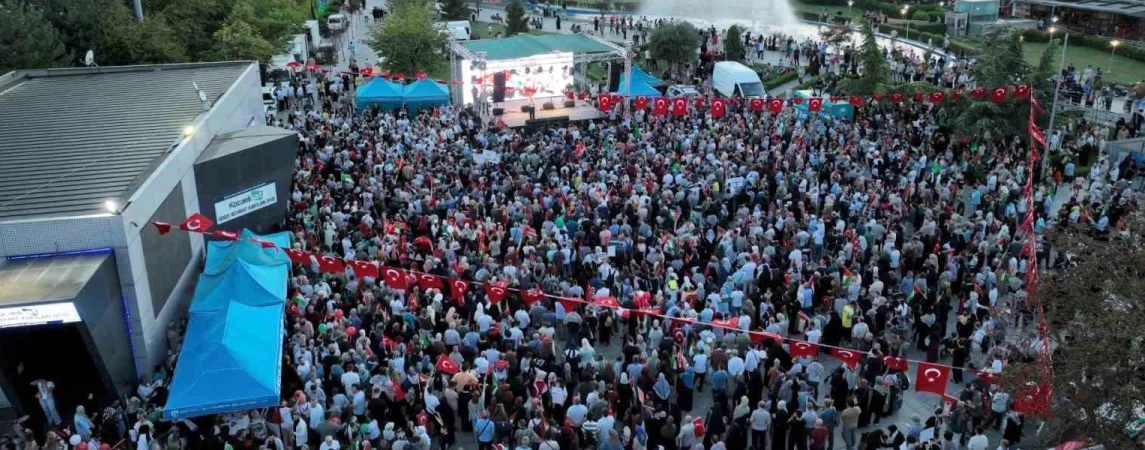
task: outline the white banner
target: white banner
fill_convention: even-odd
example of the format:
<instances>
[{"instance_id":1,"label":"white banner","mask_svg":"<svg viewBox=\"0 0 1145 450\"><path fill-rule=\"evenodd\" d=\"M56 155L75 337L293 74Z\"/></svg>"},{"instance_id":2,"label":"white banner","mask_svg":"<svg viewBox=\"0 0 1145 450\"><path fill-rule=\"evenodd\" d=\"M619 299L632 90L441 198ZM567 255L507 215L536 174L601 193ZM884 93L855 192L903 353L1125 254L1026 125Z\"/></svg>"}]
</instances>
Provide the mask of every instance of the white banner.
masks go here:
<instances>
[{"instance_id":1,"label":"white banner","mask_svg":"<svg viewBox=\"0 0 1145 450\"><path fill-rule=\"evenodd\" d=\"M226 197L215 204L216 223L221 224L271 205L277 203L276 188L276 183L269 182Z\"/></svg>"},{"instance_id":2,"label":"white banner","mask_svg":"<svg viewBox=\"0 0 1145 450\"><path fill-rule=\"evenodd\" d=\"M71 323L80 322L81 318L73 303L59 303L28 305L0 308L0 328L20 327L37 325Z\"/></svg>"}]
</instances>

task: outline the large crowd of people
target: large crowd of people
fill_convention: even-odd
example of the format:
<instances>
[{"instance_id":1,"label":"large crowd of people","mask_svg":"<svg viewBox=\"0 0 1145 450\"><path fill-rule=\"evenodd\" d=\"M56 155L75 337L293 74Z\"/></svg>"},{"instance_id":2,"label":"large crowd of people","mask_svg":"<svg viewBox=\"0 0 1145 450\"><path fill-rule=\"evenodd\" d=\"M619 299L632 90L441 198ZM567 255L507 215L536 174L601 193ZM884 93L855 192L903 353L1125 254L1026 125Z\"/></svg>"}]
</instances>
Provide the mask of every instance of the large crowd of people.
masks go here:
<instances>
[{"instance_id":1,"label":"large crowd of people","mask_svg":"<svg viewBox=\"0 0 1145 450\"><path fill-rule=\"evenodd\" d=\"M356 80L347 74L298 81L271 122L301 135L287 222L294 248L322 255L369 261L470 283L502 282L519 291L539 289L550 297L528 305L518 293L496 302L477 286L458 296L451 287L397 290L374 278L320 272L317 263L293 266L280 407L169 423L160 412L176 359L155 370L126 403L73 411L71 445L91 449L125 440L128 448L350 449L443 450L471 444L482 450L809 449L981 449L1014 447L1030 432L1009 397L977 372L1001 370L1005 361L1033 357L1033 347L1012 332L1025 294L1022 278L1029 264L1018 225L1027 211L1021 195L1028 172L1026 144L1012 136L964 136L939 123L937 107L913 103L862 106L850 122L788 110L778 114L749 112L743 103L719 120L698 110L681 117L621 112L559 128L528 131L495 127L464 109L449 107L411 111L354 111L350 95ZM1110 230L1135 203L1129 184L1136 172L1105 159L1104 128L1080 122L1049 138L1067 155L1098 154L1087 177L1076 176L1067 156L1035 190L1038 232L1066 219ZM950 401L911 391L912 371L886 362L886 355L953 366ZM854 349L864 355L854 368L827 355L792 357L789 345L706 324L715 321L831 347ZM913 396L926 396L930 414L907 414L902 406ZM25 448L66 448L68 439L53 431L49 442ZM592 304L601 297L615 297L623 309ZM1052 264L1050 248L1036 249L1042 267ZM1075 193L1058 208L1059 189Z\"/></svg>"}]
</instances>

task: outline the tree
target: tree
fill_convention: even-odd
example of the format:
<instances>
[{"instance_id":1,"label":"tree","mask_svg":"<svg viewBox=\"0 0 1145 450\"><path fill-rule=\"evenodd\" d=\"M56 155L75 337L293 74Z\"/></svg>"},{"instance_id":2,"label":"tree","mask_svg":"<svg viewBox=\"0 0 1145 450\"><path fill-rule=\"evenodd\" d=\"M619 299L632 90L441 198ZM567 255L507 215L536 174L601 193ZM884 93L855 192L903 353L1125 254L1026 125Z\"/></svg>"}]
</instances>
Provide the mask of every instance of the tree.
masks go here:
<instances>
[{"instance_id":1,"label":"tree","mask_svg":"<svg viewBox=\"0 0 1145 450\"><path fill-rule=\"evenodd\" d=\"M665 61L675 69L678 65L688 63L696 58L700 41L699 33L694 26L687 22L665 23L654 29L649 39L649 48L652 58Z\"/></svg>"},{"instance_id":2,"label":"tree","mask_svg":"<svg viewBox=\"0 0 1145 450\"><path fill-rule=\"evenodd\" d=\"M738 61L743 60L746 56L746 50L744 46L741 28L737 25L732 25L727 31L724 40L724 52L727 60Z\"/></svg>"},{"instance_id":3,"label":"tree","mask_svg":"<svg viewBox=\"0 0 1145 450\"><path fill-rule=\"evenodd\" d=\"M890 83L890 68L876 40L874 30L869 22L864 22L861 28L863 39L857 52L856 59L862 71L862 77L847 79L839 83L840 90L852 94L864 94L885 93Z\"/></svg>"},{"instance_id":4,"label":"tree","mask_svg":"<svg viewBox=\"0 0 1145 450\"><path fill-rule=\"evenodd\" d=\"M514 0L506 6L506 34L510 36L528 31L528 24L525 15L525 9L520 0Z\"/></svg>"},{"instance_id":5,"label":"tree","mask_svg":"<svg viewBox=\"0 0 1145 450\"><path fill-rule=\"evenodd\" d=\"M443 50L447 44L447 39L442 29L435 25L435 20L426 0L407 1L393 8L380 25L374 27L370 33L368 45L384 59L383 68L390 71L410 74L420 71L430 72L434 68L444 63L445 57Z\"/></svg>"},{"instance_id":6,"label":"tree","mask_svg":"<svg viewBox=\"0 0 1145 450\"><path fill-rule=\"evenodd\" d=\"M0 15L4 15L4 20L0 20L0 73L18 69L33 69L65 66L69 65L69 56L66 51L59 32L45 17L42 9L20 2L9 4L0 3Z\"/></svg>"},{"instance_id":7,"label":"tree","mask_svg":"<svg viewBox=\"0 0 1145 450\"><path fill-rule=\"evenodd\" d=\"M991 28L987 33L985 39L994 45L983 46L976 58L977 63L971 70L978 87L990 88L1031 83L1031 67L1024 61L1022 44L1019 34L1005 28ZM952 123L958 133L965 136L1000 135L1026 135L1029 112L1028 101L1011 101L1000 104L980 101L961 101L954 104L954 115Z\"/></svg>"},{"instance_id":8,"label":"tree","mask_svg":"<svg viewBox=\"0 0 1145 450\"><path fill-rule=\"evenodd\" d=\"M1024 61L1022 42L1019 35L1008 28L1000 27L990 27L984 39L992 44L983 46L980 53L976 59L977 63L970 69L978 85L990 87L1018 84L1025 82L1029 75L1030 65Z\"/></svg>"},{"instance_id":9,"label":"tree","mask_svg":"<svg viewBox=\"0 0 1145 450\"><path fill-rule=\"evenodd\" d=\"M441 14L443 19L448 20L469 20L471 13L467 0L443 0L442 3Z\"/></svg>"},{"instance_id":10,"label":"tree","mask_svg":"<svg viewBox=\"0 0 1145 450\"><path fill-rule=\"evenodd\" d=\"M1045 415L1046 426L1040 440L1052 445L1071 440L1089 439L1108 448L1128 449L1138 447L1125 431L1127 424L1139 417L1139 408L1145 405L1145 299L1145 249L1141 238L1145 235L1145 222L1139 210L1122 215L1124 208L1115 197L1105 213L1110 219L1111 228L1120 218L1126 225L1124 232L1114 229L1111 236L1096 235L1091 224L1074 224L1065 220L1046 236L1058 263L1052 270L1042 270L1036 293L1045 309L1045 315L1053 344L1052 377L1053 406ZM1008 364L1002 382L1003 390L1013 393L1028 386L1028 380L1043 380L1036 362L1027 358Z\"/></svg>"},{"instance_id":11,"label":"tree","mask_svg":"<svg viewBox=\"0 0 1145 450\"><path fill-rule=\"evenodd\" d=\"M216 44L214 59L223 60L239 60L246 59L267 60L275 54L276 50L272 44L258 34L254 26L242 20L232 18L227 20L221 28L216 32L214 38Z\"/></svg>"}]
</instances>

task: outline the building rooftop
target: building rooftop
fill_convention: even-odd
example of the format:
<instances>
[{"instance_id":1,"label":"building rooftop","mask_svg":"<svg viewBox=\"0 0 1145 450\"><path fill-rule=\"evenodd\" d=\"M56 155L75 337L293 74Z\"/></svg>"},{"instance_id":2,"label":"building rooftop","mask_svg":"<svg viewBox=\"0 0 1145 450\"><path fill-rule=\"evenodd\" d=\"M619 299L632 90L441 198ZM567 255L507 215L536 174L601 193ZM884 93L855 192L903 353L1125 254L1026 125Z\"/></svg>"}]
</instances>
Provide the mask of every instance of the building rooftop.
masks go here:
<instances>
[{"instance_id":1,"label":"building rooftop","mask_svg":"<svg viewBox=\"0 0 1145 450\"><path fill-rule=\"evenodd\" d=\"M1142 18L1145 18L1145 1L1139 0L1020 0L1026 3L1055 7L1068 8L1073 8L1090 11L1104 13L1124 15Z\"/></svg>"},{"instance_id":2,"label":"building rooftop","mask_svg":"<svg viewBox=\"0 0 1145 450\"><path fill-rule=\"evenodd\" d=\"M613 49L584 35L574 34L532 35L520 34L515 36L496 39L484 39L461 42L462 46L473 52L486 52L489 61L525 58L530 56L555 52L571 52L576 54L609 52Z\"/></svg>"},{"instance_id":3,"label":"building rooftop","mask_svg":"<svg viewBox=\"0 0 1145 450\"><path fill-rule=\"evenodd\" d=\"M194 86L205 92L211 105L227 91L254 62L229 62L95 68L76 68L18 71L0 76L0 167L0 221L53 217L71 217L105 213L104 203L110 199L125 202L178 143L186 126L191 125L204 110Z\"/></svg>"}]
</instances>

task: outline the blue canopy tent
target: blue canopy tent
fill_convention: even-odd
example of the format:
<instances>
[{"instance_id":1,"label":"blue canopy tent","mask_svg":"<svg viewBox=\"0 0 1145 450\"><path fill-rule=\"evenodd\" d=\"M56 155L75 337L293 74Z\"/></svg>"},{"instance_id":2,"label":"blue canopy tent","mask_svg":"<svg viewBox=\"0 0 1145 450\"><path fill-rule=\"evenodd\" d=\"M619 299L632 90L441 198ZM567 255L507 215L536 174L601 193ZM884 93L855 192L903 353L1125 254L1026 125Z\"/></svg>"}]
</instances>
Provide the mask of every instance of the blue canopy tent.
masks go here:
<instances>
[{"instance_id":1,"label":"blue canopy tent","mask_svg":"<svg viewBox=\"0 0 1145 450\"><path fill-rule=\"evenodd\" d=\"M356 89L355 104L358 111L370 106L378 106L386 110L400 107L403 101L403 86L380 77L376 77L372 80Z\"/></svg>"},{"instance_id":2,"label":"blue canopy tent","mask_svg":"<svg viewBox=\"0 0 1145 450\"><path fill-rule=\"evenodd\" d=\"M282 323L284 315L289 262L284 252L278 249L266 249L249 238L257 237L283 247L289 246L289 233L283 233L267 236L258 236L245 229L237 241L216 241L208 244L206 264L195 291L189 314L189 323L171 385L163 416L172 420L273 406L279 403L281 381Z\"/></svg>"},{"instance_id":3,"label":"blue canopy tent","mask_svg":"<svg viewBox=\"0 0 1145 450\"><path fill-rule=\"evenodd\" d=\"M450 104L450 98L448 89L435 81L426 79L427 80L419 80L405 86L403 90L403 100L412 113L426 107L444 106Z\"/></svg>"},{"instance_id":4,"label":"blue canopy tent","mask_svg":"<svg viewBox=\"0 0 1145 450\"><path fill-rule=\"evenodd\" d=\"M630 87L630 95L633 97L640 96L655 97L663 95L662 93L645 83L634 80ZM615 93L623 95L625 94L624 90L625 88L624 79L622 78L617 91Z\"/></svg>"},{"instance_id":5,"label":"blue canopy tent","mask_svg":"<svg viewBox=\"0 0 1145 450\"><path fill-rule=\"evenodd\" d=\"M641 69L640 67L633 65L631 68L632 77L634 82L638 81L646 84L652 87L660 87L663 83L661 80L649 74ZM623 81L623 74L621 79Z\"/></svg>"}]
</instances>

